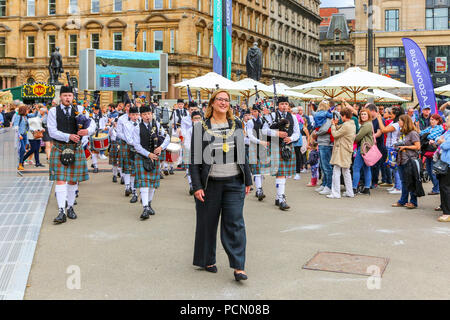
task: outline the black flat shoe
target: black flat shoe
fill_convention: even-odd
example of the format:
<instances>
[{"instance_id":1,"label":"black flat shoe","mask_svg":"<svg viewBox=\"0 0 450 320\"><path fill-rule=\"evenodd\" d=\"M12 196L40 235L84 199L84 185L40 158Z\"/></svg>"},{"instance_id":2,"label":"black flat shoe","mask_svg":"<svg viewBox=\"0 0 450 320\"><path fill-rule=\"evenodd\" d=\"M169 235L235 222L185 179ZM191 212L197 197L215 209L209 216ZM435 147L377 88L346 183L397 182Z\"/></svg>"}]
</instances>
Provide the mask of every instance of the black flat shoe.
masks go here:
<instances>
[{"instance_id":1,"label":"black flat shoe","mask_svg":"<svg viewBox=\"0 0 450 320\"><path fill-rule=\"evenodd\" d=\"M44 165L40 163L39 164L35 164L35 167L44 167Z\"/></svg>"},{"instance_id":2,"label":"black flat shoe","mask_svg":"<svg viewBox=\"0 0 450 320\"><path fill-rule=\"evenodd\" d=\"M54 224L58 224L65 223L66 221L66 216L64 212L64 209L59 209L59 213L57 217L53 220Z\"/></svg>"},{"instance_id":3,"label":"black flat shoe","mask_svg":"<svg viewBox=\"0 0 450 320\"><path fill-rule=\"evenodd\" d=\"M213 273L217 273L218 270L216 265L212 265L214 266L208 266L210 267L206 266L205 269L207 271Z\"/></svg>"},{"instance_id":4,"label":"black flat shoe","mask_svg":"<svg viewBox=\"0 0 450 320\"><path fill-rule=\"evenodd\" d=\"M242 273L238 273L234 272L234 276L236 281L245 280L249 279L248 278L248 276L246 274Z\"/></svg>"},{"instance_id":5,"label":"black flat shoe","mask_svg":"<svg viewBox=\"0 0 450 320\"><path fill-rule=\"evenodd\" d=\"M141 214L140 219L143 220L149 219L149 211L148 206L145 206L144 209L143 213Z\"/></svg>"},{"instance_id":6,"label":"black flat shoe","mask_svg":"<svg viewBox=\"0 0 450 320\"><path fill-rule=\"evenodd\" d=\"M164 170L163 172L165 176L168 176L169 175L169 171L168 170Z\"/></svg>"},{"instance_id":7,"label":"black flat shoe","mask_svg":"<svg viewBox=\"0 0 450 320\"><path fill-rule=\"evenodd\" d=\"M97 167L95 167L93 171L93 173L98 173L99 172Z\"/></svg>"},{"instance_id":8,"label":"black flat shoe","mask_svg":"<svg viewBox=\"0 0 450 320\"><path fill-rule=\"evenodd\" d=\"M128 197L132 192L130 188L127 188L125 191L125 196Z\"/></svg>"},{"instance_id":9,"label":"black flat shoe","mask_svg":"<svg viewBox=\"0 0 450 320\"><path fill-rule=\"evenodd\" d=\"M112 181L113 183L117 183L117 177L115 176L113 176Z\"/></svg>"},{"instance_id":10,"label":"black flat shoe","mask_svg":"<svg viewBox=\"0 0 450 320\"><path fill-rule=\"evenodd\" d=\"M169 172L170 175L174 175L174 173L173 169L170 169Z\"/></svg>"},{"instance_id":11,"label":"black flat shoe","mask_svg":"<svg viewBox=\"0 0 450 320\"><path fill-rule=\"evenodd\" d=\"M76 219L77 217L77 216L74 211L73 207L69 207L67 210L67 217L70 219Z\"/></svg>"},{"instance_id":12,"label":"black flat shoe","mask_svg":"<svg viewBox=\"0 0 450 320\"><path fill-rule=\"evenodd\" d=\"M130 198L130 203L136 203L138 201L138 197L136 193L133 193L131 200Z\"/></svg>"},{"instance_id":13,"label":"black flat shoe","mask_svg":"<svg viewBox=\"0 0 450 320\"><path fill-rule=\"evenodd\" d=\"M275 202L275 206L279 206L280 203L278 199L276 199Z\"/></svg>"},{"instance_id":14,"label":"black flat shoe","mask_svg":"<svg viewBox=\"0 0 450 320\"><path fill-rule=\"evenodd\" d=\"M124 179L122 176L121 179L120 184L123 185L125 184Z\"/></svg>"},{"instance_id":15,"label":"black flat shoe","mask_svg":"<svg viewBox=\"0 0 450 320\"><path fill-rule=\"evenodd\" d=\"M154 210L151 206L151 200L148 204L149 215L155 215L155 211Z\"/></svg>"}]
</instances>

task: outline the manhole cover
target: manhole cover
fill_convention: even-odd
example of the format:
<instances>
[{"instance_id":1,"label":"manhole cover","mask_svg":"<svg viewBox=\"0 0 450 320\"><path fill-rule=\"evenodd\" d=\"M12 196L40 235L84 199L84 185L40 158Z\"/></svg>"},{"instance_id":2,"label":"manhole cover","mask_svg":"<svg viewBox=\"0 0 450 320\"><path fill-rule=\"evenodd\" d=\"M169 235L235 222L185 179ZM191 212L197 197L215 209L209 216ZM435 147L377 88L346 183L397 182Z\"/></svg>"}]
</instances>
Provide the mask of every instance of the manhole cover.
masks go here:
<instances>
[{"instance_id":1,"label":"manhole cover","mask_svg":"<svg viewBox=\"0 0 450 320\"><path fill-rule=\"evenodd\" d=\"M388 258L377 257L345 253L331 252L318 252L315 256L304 265L303 269L344 273L355 274L369 276L377 275L381 277L383 274L389 261Z\"/></svg>"}]
</instances>

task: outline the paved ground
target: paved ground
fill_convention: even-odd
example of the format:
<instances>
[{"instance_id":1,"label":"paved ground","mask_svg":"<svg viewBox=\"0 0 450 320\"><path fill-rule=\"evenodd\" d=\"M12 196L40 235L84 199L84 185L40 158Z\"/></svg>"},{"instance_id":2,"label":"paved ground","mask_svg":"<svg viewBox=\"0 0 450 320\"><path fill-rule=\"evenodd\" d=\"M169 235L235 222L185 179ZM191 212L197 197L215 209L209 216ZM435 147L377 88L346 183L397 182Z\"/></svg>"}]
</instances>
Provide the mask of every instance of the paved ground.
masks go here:
<instances>
[{"instance_id":1,"label":"paved ground","mask_svg":"<svg viewBox=\"0 0 450 320\"><path fill-rule=\"evenodd\" d=\"M359 196L354 199L331 200L319 195L306 185L309 175L305 174L300 181L289 180L287 184L287 199L292 209L284 214L273 205L274 190L272 177L265 181L266 200L260 204L252 194L246 199L245 218L247 229L247 258L246 269L250 280L240 283L235 282L224 251L218 239L217 262L219 273L213 274L199 270L192 265L195 223L193 199L187 194L187 187L181 171L163 180L152 205L158 213L145 222L139 221L141 205L130 204L123 194L123 186L111 183L111 173L91 174L91 180L83 184L76 209L79 219L55 226L51 223L56 213L56 199L51 197L43 223L24 299L450 299L450 279L447 274L450 263L450 226L436 221L438 214L432 210L438 203L439 196L428 196L419 200L420 208L412 211L402 208L391 208L390 204L398 200L398 195L388 195L384 189L374 190L371 196ZM368 290L365 276L305 270L301 267L318 251L335 251L390 258L390 262L383 276L380 289ZM81 289L68 289L67 284L71 285L79 267ZM427 184L425 188L428 192L431 186Z\"/></svg>"}]
</instances>

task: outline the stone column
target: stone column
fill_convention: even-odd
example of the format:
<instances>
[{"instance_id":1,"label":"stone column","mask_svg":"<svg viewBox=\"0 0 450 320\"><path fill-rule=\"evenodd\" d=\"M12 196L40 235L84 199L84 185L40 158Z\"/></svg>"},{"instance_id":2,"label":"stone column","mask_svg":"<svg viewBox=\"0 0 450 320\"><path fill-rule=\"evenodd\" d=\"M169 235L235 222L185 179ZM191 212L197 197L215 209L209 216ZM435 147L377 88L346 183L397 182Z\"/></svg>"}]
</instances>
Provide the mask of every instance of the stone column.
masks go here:
<instances>
[{"instance_id":1,"label":"stone column","mask_svg":"<svg viewBox=\"0 0 450 320\"><path fill-rule=\"evenodd\" d=\"M7 88L11 88L11 77L7 77Z\"/></svg>"},{"instance_id":2,"label":"stone column","mask_svg":"<svg viewBox=\"0 0 450 320\"><path fill-rule=\"evenodd\" d=\"M4 77L0 78L2 79L2 89L6 89L6 78Z\"/></svg>"},{"instance_id":3,"label":"stone column","mask_svg":"<svg viewBox=\"0 0 450 320\"><path fill-rule=\"evenodd\" d=\"M169 74L169 99L175 99L175 87L173 86L175 83L175 75L171 74Z\"/></svg>"}]
</instances>

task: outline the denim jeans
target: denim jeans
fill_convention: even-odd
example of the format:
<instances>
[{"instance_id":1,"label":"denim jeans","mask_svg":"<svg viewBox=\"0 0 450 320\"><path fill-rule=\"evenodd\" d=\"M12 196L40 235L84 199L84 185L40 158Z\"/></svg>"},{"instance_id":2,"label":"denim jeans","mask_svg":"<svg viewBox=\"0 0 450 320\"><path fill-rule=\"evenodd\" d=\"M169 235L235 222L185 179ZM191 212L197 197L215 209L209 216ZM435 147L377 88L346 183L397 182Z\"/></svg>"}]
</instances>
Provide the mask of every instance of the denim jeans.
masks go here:
<instances>
[{"instance_id":1,"label":"denim jeans","mask_svg":"<svg viewBox=\"0 0 450 320\"><path fill-rule=\"evenodd\" d=\"M360 147L358 147L355 159L353 166L353 188L356 189L360 180L361 169L363 169L364 177L364 184L365 188L370 188L372 180L371 168L366 165L360 151Z\"/></svg>"},{"instance_id":2,"label":"denim jeans","mask_svg":"<svg viewBox=\"0 0 450 320\"><path fill-rule=\"evenodd\" d=\"M237 269L244 270L245 265L246 237L245 225L243 215L243 211L245 196L245 186L242 177L234 177L229 180L214 180L210 178L205 192L204 203L195 198L196 206L196 226L193 264L200 267L216 264L216 242L219 219L221 220L220 233L221 242L228 256L231 269Z\"/></svg>"},{"instance_id":3,"label":"denim jeans","mask_svg":"<svg viewBox=\"0 0 450 320\"><path fill-rule=\"evenodd\" d=\"M323 146L319 145L319 149L320 165L322 169L322 175L323 173L322 182L322 186L327 187L331 189L332 185L332 176L333 172L332 165L330 164L332 153L333 146Z\"/></svg>"},{"instance_id":4,"label":"denim jeans","mask_svg":"<svg viewBox=\"0 0 450 320\"><path fill-rule=\"evenodd\" d=\"M19 157L19 164L22 164L23 166L24 161L24 157L26 150L26 134L22 135L22 137L23 139L18 142L20 142Z\"/></svg>"},{"instance_id":5,"label":"denim jeans","mask_svg":"<svg viewBox=\"0 0 450 320\"><path fill-rule=\"evenodd\" d=\"M403 182L401 186L401 191L402 191L400 200L398 202L399 204L404 205L408 202L408 197L409 195L410 200L409 202L415 205L416 206L418 206L417 197L414 193L410 192L408 192L408 190L405 184ZM399 175L401 179L401 181L404 181L404 175L405 165L399 165L398 168Z\"/></svg>"},{"instance_id":6,"label":"denim jeans","mask_svg":"<svg viewBox=\"0 0 450 320\"><path fill-rule=\"evenodd\" d=\"M394 187L399 190L402 188L402 180L401 176L399 172L399 168L398 167L392 170L394 170L394 179L395 179L394 183Z\"/></svg>"},{"instance_id":7,"label":"denim jeans","mask_svg":"<svg viewBox=\"0 0 450 320\"><path fill-rule=\"evenodd\" d=\"M33 140L29 140L30 148L30 149L25 155L23 158L24 160L28 158L30 155L34 153L35 163L36 165L40 163L39 160L39 153L41 141L40 139L31 139Z\"/></svg>"},{"instance_id":8,"label":"denim jeans","mask_svg":"<svg viewBox=\"0 0 450 320\"><path fill-rule=\"evenodd\" d=\"M439 181L436 176L433 172L432 170L433 160L432 158L426 158L426 169L431 180L433 184L432 192L439 193L440 193L439 182Z\"/></svg>"}]
</instances>

